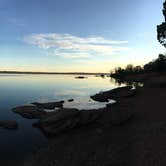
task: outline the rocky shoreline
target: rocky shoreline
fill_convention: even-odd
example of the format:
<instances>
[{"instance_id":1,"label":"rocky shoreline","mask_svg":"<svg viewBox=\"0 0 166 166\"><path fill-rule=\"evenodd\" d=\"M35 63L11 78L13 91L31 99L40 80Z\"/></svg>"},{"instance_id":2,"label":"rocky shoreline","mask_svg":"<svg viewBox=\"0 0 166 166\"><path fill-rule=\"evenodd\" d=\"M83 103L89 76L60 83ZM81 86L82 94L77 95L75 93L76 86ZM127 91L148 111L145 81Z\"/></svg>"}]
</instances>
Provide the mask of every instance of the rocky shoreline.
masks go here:
<instances>
[{"instance_id":1,"label":"rocky shoreline","mask_svg":"<svg viewBox=\"0 0 166 166\"><path fill-rule=\"evenodd\" d=\"M40 150L35 154L24 162L21 166L34 166L38 165L43 166L93 166L131 166L155 166L166 165L166 161L165 157L166 153L166 113L165 109L166 87L166 76L158 75L145 80L143 87L138 87L134 89L130 86L123 87L99 93L90 97L93 99L102 102L112 99L116 99L116 103L112 104L107 104L106 107L100 109L86 110L82 110L63 108L63 102L60 100L61 106L55 111L45 113L44 108L49 105L54 103L40 103L32 105L23 106L19 106L13 109L14 112L19 114L25 118L34 118L39 120L32 125L38 128L45 134L48 139L49 144L47 149Z\"/></svg>"},{"instance_id":2,"label":"rocky shoreline","mask_svg":"<svg viewBox=\"0 0 166 166\"><path fill-rule=\"evenodd\" d=\"M83 126L87 126L91 124L95 124L98 123L107 112L110 112L110 123L115 124L120 124L126 121L131 118L133 113L132 112L127 110L125 105L121 101L120 104L118 100L122 100L127 97L131 97L136 94L136 90L131 88L133 87L131 86L125 86L127 87L123 87L117 88L112 90L99 93L91 97L93 100L103 102L107 102L111 99L116 99L119 103L114 104L115 105L119 104L124 105L120 110L116 108L117 107L112 104L108 104L103 108L97 109L83 110L79 110L75 108L63 108L63 105L65 101L61 101L44 103L40 103L36 102L32 103L29 105L18 106L12 109L13 112L18 114L22 116L23 118L32 119L38 119L38 121L32 125L35 127L37 127L42 130L43 133L47 136L53 136L58 135L63 132L68 131L75 128L80 128ZM46 110L44 109L48 109L53 110L50 112L44 111Z\"/></svg>"}]
</instances>

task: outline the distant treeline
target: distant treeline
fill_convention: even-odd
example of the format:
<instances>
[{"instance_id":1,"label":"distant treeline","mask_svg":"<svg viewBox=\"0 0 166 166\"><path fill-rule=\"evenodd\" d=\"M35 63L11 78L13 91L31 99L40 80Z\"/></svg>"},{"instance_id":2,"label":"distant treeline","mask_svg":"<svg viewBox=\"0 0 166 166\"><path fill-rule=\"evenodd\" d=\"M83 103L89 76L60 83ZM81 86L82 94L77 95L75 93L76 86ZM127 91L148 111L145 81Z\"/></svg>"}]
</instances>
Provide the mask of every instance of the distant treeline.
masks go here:
<instances>
[{"instance_id":1,"label":"distant treeline","mask_svg":"<svg viewBox=\"0 0 166 166\"><path fill-rule=\"evenodd\" d=\"M115 68L114 72L111 72L111 77L118 78L124 78L129 75L144 74L144 73L157 72L166 72L166 55L160 54L159 54L158 58L144 65L143 67L139 66L135 66L135 67L131 64L127 65L126 68L123 68L119 67Z\"/></svg>"},{"instance_id":2,"label":"distant treeline","mask_svg":"<svg viewBox=\"0 0 166 166\"><path fill-rule=\"evenodd\" d=\"M62 75L60 74L69 75L109 75L109 73L93 73L79 72L35 72L31 71L33 72L29 71L0 71L0 74L41 74L56 75Z\"/></svg>"}]
</instances>

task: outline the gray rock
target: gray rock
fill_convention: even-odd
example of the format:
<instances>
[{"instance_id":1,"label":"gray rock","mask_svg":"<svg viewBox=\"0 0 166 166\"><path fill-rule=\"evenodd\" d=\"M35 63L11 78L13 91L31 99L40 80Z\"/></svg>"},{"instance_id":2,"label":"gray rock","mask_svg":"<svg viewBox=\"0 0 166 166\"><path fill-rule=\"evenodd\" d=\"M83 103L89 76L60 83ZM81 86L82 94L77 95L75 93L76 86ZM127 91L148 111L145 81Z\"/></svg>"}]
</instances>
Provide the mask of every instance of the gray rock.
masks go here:
<instances>
[{"instance_id":1,"label":"gray rock","mask_svg":"<svg viewBox=\"0 0 166 166\"><path fill-rule=\"evenodd\" d=\"M17 129L18 127L18 125L16 121L10 120L6 120L4 121L0 121L0 127L8 129Z\"/></svg>"},{"instance_id":2,"label":"gray rock","mask_svg":"<svg viewBox=\"0 0 166 166\"><path fill-rule=\"evenodd\" d=\"M26 105L24 106L19 106L12 109L12 111L16 113L21 115L22 117L30 119L38 119L44 116L45 114L46 116L46 112L42 109L37 107L37 106Z\"/></svg>"},{"instance_id":3,"label":"gray rock","mask_svg":"<svg viewBox=\"0 0 166 166\"><path fill-rule=\"evenodd\" d=\"M63 108L63 105L64 101L57 101L59 102L55 102L41 103L37 102L31 103L31 104L35 105L40 108L47 109L52 109L56 108L54 107Z\"/></svg>"},{"instance_id":4,"label":"gray rock","mask_svg":"<svg viewBox=\"0 0 166 166\"><path fill-rule=\"evenodd\" d=\"M76 123L75 125L73 125L74 121L74 119L79 113L80 112L76 109L62 109L48 114L40 120L35 125L43 130L45 134L50 135L56 135L63 131L67 130L67 129L71 128L71 126L75 127Z\"/></svg>"},{"instance_id":5,"label":"gray rock","mask_svg":"<svg viewBox=\"0 0 166 166\"><path fill-rule=\"evenodd\" d=\"M55 135L57 135L62 132L85 125L88 125L95 122L101 115L101 111L91 110L84 110L80 111L76 109L60 109L60 110L53 112L47 114L47 116L45 116L36 123L34 125L42 129L42 130L45 134L50 136Z\"/></svg>"},{"instance_id":6,"label":"gray rock","mask_svg":"<svg viewBox=\"0 0 166 166\"><path fill-rule=\"evenodd\" d=\"M102 114L102 110L84 110L80 111L80 119L79 124L82 125L87 125L91 123L93 123L98 119L100 118Z\"/></svg>"},{"instance_id":7,"label":"gray rock","mask_svg":"<svg viewBox=\"0 0 166 166\"><path fill-rule=\"evenodd\" d=\"M136 91L134 90L132 90L132 86L125 86L127 87L122 87L113 89L108 91L101 92L95 95L91 96L92 99L96 101L103 102L108 102L110 98L111 99L112 99L116 100L128 97L134 96L136 93Z\"/></svg>"}]
</instances>

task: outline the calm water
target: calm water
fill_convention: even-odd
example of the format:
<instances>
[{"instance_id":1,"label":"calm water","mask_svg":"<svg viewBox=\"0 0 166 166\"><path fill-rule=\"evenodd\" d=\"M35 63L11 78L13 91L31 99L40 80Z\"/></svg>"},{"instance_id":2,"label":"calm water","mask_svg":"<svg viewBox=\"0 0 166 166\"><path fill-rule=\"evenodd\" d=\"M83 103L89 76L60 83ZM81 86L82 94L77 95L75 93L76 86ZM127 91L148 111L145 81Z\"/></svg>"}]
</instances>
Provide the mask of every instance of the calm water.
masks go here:
<instances>
[{"instance_id":1,"label":"calm water","mask_svg":"<svg viewBox=\"0 0 166 166\"><path fill-rule=\"evenodd\" d=\"M89 78L83 79L75 79L75 76L71 75L20 75L0 74L0 120L16 120L19 124L19 129L11 131L0 129L0 163L5 163L5 166L15 163L26 156L27 156L41 147L47 146L47 140L39 130L32 127L32 123L36 120L28 120L23 118L18 115L14 114L10 109L16 106L26 104L37 101L42 102L63 100L67 100L73 98L74 102L70 103L66 102L64 106L67 107L75 107L79 109L91 108L95 108L104 107L105 103L102 104L97 102L92 101L89 96L98 92L115 88L117 85L107 77L103 78L94 76L86 76Z\"/></svg>"}]
</instances>

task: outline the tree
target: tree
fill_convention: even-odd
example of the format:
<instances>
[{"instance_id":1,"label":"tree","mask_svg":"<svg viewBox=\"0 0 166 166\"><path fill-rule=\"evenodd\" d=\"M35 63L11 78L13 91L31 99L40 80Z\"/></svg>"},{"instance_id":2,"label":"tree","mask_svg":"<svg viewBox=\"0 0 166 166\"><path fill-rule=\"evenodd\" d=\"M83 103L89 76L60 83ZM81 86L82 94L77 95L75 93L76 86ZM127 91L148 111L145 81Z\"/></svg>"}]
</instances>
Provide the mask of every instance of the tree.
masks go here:
<instances>
[{"instance_id":1,"label":"tree","mask_svg":"<svg viewBox=\"0 0 166 166\"><path fill-rule=\"evenodd\" d=\"M158 59L156 61L157 66L157 70L160 72L162 72L166 71L166 58L163 54L159 54Z\"/></svg>"},{"instance_id":2,"label":"tree","mask_svg":"<svg viewBox=\"0 0 166 166\"><path fill-rule=\"evenodd\" d=\"M140 66L135 66L134 69L134 73L141 73L142 71L142 67Z\"/></svg>"},{"instance_id":3,"label":"tree","mask_svg":"<svg viewBox=\"0 0 166 166\"><path fill-rule=\"evenodd\" d=\"M166 47L166 0L163 4L164 8L163 9L163 14L165 18L165 22L164 22L160 25L157 26L157 38L160 43L165 47Z\"/></svg>"},{"instance_id":4,"label":"tree","mask_svg":"<svg viewBox=\"0 0 166 166\"><path fill-rule=\"evenodd\" d=\"M133 65L132 64L128 64L126 67L126 69L125 69L127 73L132 73L133 71Z\"/></svg>"},{"instance_id":5,"label":"tree","mask_svg":"<svg viewBox=\"0 0 166 166\"><path fill-rule=\"evenodd\" d=\"M166 70L166 56L162 54L159 54L158 58L151 62L149 62L149 63L144 65L144 71L147 72L165 72Z\"/></svg>"}]
</instances>

